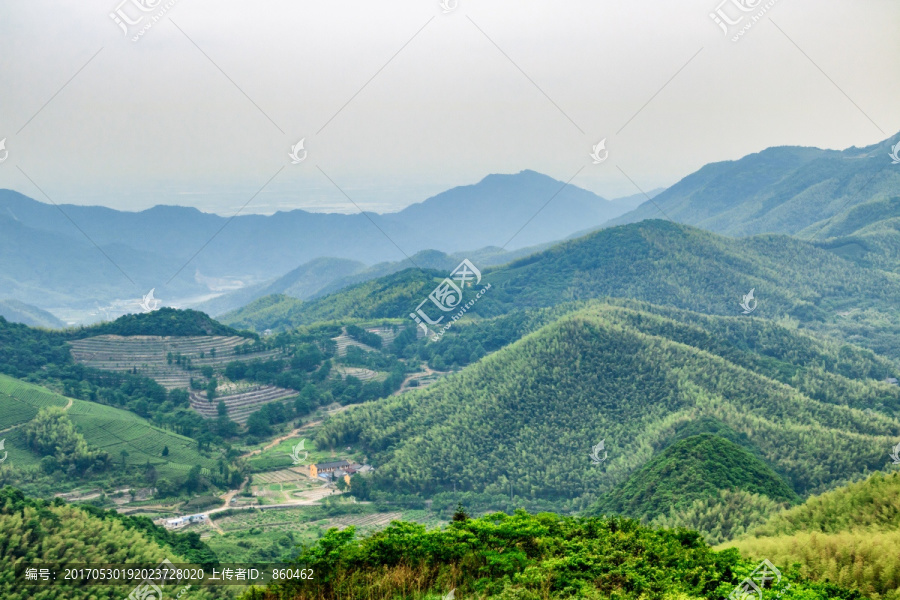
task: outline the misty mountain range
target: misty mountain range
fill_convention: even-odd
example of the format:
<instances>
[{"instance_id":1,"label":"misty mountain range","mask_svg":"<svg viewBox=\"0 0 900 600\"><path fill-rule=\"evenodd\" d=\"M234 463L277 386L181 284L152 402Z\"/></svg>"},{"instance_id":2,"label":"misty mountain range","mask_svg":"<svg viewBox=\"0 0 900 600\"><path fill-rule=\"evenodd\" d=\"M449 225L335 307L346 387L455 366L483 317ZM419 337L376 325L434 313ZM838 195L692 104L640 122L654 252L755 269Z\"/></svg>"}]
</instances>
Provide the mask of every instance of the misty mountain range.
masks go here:
<instances>
[{"instance_id":1,"label":"misty mountain range","mask_svg":"<svg viewBox=\"0 0 900 600\"><path fill-rule=\"evenodd\" d=\"M377 263L407 260L403 257L426 249L450 253L504 245L511 250L553 242L587 227L595 227L638 206L645 198L639 195L612 201L530 170L513 175L490 175L477 184L455 188L393 214L324 214L297 210L269 215L241 215L231 219L185 207L159 206L140 212L123 212L103 207L45 204L8 189L0 192L0 299L12 298L44 308L93 305L123 298L138 298L154 287L158 299L186 298L269 281L318 258L345 260L336 276L349 276ZM540 219L529 222L539 211Z\"/></svg>"},{"instance_id":2,"label":"misty mountain range","mask_svg":"<svg viewBox=\"0 0 900 600\"><path fill-rule=\"evenodd\" d=\"M489 175L477 184L457 187L393 214L324 214L297 210L270 215L240 215L231 219L185 207L159 206L140 212L124 212L102 207L45 204L9 190L0 190L0 300L12 299L42 309L96 306L125 298L139 298L152 287L164 302L194 298L191 305L217 316L269 295L279 294L303 300L320 297L350 285L413 267L447 270L465 256L486 267L503 264L544 249L553 243L598 229L660 217L734 237L774 232L796 235L861 265L889 269L900 266L900 246L896 238L900 220L900 202L892 197L900 187L900 169L890 163L890 140L870 146L839 151L797 147L770 148L737 160L708 164L664 191L651 192L652 202L641 194L612 201L530 170L511 175Z\"/></svg>"}]
</instances>

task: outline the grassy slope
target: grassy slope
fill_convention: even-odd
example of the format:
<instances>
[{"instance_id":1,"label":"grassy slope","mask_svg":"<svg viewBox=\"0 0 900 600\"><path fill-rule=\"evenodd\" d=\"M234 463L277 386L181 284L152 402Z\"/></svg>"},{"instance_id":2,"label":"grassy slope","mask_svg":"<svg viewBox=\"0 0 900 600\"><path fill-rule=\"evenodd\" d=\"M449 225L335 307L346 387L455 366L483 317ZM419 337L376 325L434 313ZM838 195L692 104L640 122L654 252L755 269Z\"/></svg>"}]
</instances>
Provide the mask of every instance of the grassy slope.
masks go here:
<instances>
[{"instance_id":1,"label":"grassy slope","mask_svg":"<svg viewBox=\"0 0 900 600\"><path fill-rule=\"evenodd\" d=\"M416 306L447 274L443 272L408 269L404 271L355 285L326 297L305 302L285 295L268 296L255 301L249 305L220 317L222 322L237 328L253 328L260 330L267 328L291 328L316 322L377 317L395 318L406 317Z\"/></svg>"},{"instance_id":2,"label":"grassy slope","mask_svg":"<svg viewBox=\"0 0 900 600\"><path fill-rule=\"evenodd\" d=\"M896 552L900 545L900 471L887 474L877 473L866 479L809 499L803 504L775 515L749 535L725 544L721 547L736 547L744 556L765 557L782 564L800 563L802 574L819 581L829 580L843 586L858 589L871 598L893 600L900 598L900 555Z\"/></svg>"},{"instance_id":3,"label":"grassy slope","mask_svg":"<svg viewBox=\"0 0 900 600\"><path fill-rule=\"evenodd\" d=\"M212 469L216 462L199 454L195 440L155 427L144 419L128 411L91 402L73 399L67 415L90 446L108 452L116 469L121 465L121 449L128 452L126 464L130 466L140 466L150 462L163 477L174 475L182 477L196 464ZM65 406L69 399L38 386L0 375L0 398L5 403L0 420L0 429L16 427L2 435L7 438L6 449L9 453L8 466L36 466L42 458L26 447L19 426L31 420L42 406ZM162 457L162 450L167 445L169 449L168 457ZM12 411L5 410L5 406L13 406Z\"/></svg>"},{"instance_id":4,"label":"grassy slope","mask_svg":"<svg viewBox=\"0 0 900 600\"><path fill-rule=\"evenodd\" d=\"M890 415L900 407L900 389L870 379L891 364L864 350L817 341L803 334L756 319L697 316L674 320L677 311L660 310L665 316L614 306L596 305L555 322L429 388L363 406L324 425L316 441L329 446L358 441L380 467L377 473L386 483L404 491L460 489L508 495L510 480L520 495L559 500L578 498L581 506L620 483L673 440L684 423L709 416L745 435L770 465L787 477L796 491L804 493L834 485L865 470L884 467L887 435L900 435L900 421ZM599 467L589 464L590 447L604 438L610 458ZM863 412L871 406L880 412Z\"/></svg>"}]
</instances>

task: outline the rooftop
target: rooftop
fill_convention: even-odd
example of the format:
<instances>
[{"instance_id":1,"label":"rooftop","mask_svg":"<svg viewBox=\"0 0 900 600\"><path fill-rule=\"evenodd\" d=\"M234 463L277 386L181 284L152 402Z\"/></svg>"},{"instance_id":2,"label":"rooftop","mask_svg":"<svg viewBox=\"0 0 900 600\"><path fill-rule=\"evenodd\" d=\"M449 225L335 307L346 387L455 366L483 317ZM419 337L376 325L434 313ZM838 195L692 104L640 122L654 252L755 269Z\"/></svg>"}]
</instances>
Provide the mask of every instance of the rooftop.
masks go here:
<instances>
[{"instance_id":1,"label":"rooftop","mask_svg":"<svg viewBox=\"0 0 900 600\"><path fill-rule=\"evenodd\" d=\"M328 469L342 468L350 465L349 461L343 460L339 461L320 463L316 464L315 466L317 470Z\"/></svg>"}]
</instances>

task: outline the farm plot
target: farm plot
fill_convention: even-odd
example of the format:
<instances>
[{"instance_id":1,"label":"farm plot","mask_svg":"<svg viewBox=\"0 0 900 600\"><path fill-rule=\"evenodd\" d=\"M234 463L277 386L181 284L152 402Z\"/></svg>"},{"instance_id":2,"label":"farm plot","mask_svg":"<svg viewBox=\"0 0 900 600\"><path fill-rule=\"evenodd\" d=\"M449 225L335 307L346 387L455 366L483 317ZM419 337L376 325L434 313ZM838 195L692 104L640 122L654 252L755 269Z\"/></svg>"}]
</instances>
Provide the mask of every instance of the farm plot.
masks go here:
<instances>
[{"instance_id":1,"label":"farm plot","mask_svg":"<svg viewBox=\"0 0 900 600\"><path fill-rule=\"evenodd\" d=\"M330 520L329 526L342 530L352 526L356 528L358 533L363 534L386 527L393 521L400 520L404 515L400 512L389 512L385 513L379 513L341 517L335 518Z\"/></svg>"},{"instance_id":2,"label":"farm plot","mask_svg":"<svg viewBox=\"0 0 900 600\"><path fill-rule=\"evenodd\" d=\"M187 388L192 374L198 378L197 368L208 365L220 371L227 362L237 359L248 361L271 358L278 355L278 350L239 355L235 354L235 347L246 343L248 339L236 336L129 336L101 335L70 342L72 356L76 362L94 368L117 372L135 371L153 379L168 389ZM175 361L169 362L169 354L190 359L195 371L187 371Z\"/></svg>"},{"instance_id":3,"label":"farm plot","mask_svg":"<svg viewBox=\"0 0 900 600\"><path fill-rule=\"evenodd\" d=\"M346 356L347 346L356 346L367 351L374 351L375 349L352 338L344 332L339 336L332 339L336 342L336 348L337 356ZM379 335L382 339L383 348L389 346L397 336L397 332L391 327L374 327L370 328L366 328L366 331Z\"/></svg>"},{"instance_id":4,"label":"farm plot","mask_svg":"<svg viewBox=\"0 0 900 600\"><path fill-rule=\"evenodd\" d=\"M303 472L308 472L310 464L345 459L356 463L362 460L362 453L355 454L350 452L335 453L329 450L321 450L316 447L314 442L309 437L285 439L278 444L259 453L249 458L249 464L254 473L254 480L259 482L260 472L264 471L269 473L291 468L295 468ZM292 449L303 439L305 446L304 452L308 452L308 456L303 461L303 465L294 465L291 457ZM314 432L310 431L304 435L312 436Z\"/></svg>"},{"instance_id":5,"label":"farm plot","mask_svg":"<svg viewBox=\"0 0 900 600\"><path fill-rule=\"evenodd\" d=\"M245 392L224 396L217 396L216 402L209 402L205 395L194 392L190 392L190 406L204 418L217 418L219 401L224 402L230 419L240 424L245 424L250 415L263 405L297 396L297 391L266 385L258 385Z\"/></svg>"},{"instance_id":6,"label":"farm plot","mask_svg":"<svg viewBox=\"0 0 900 600\"><path fill-rule=\"evenodd\" d=\"M194 464L206 469L215 468L215 461L198 453L195 440L156 427L137 415L128 411L87 401L72 399L72 404L66 414L90 446L108 452L114 465L120 465L123 457L127 466L140 466L149 463L157 468L161 476L184 476ZM2 391L3 415L7 415L6 407L10 405L18 416L17 425L27 423L45 406L66 406L70 400L45 388L19 381L0 375L0 391ZM20 426L6 433L6 449L9 453L9 464L16 466L36 466L42 458L28 448ZM167 458L161 455L166 446L169 450Z\"/></svg>"},{"instance_id":7,"label":"farm plot","mask_svg":"<svg viewBox=\"0 0 900 600\"><path fill-rule=\"evenodd\" d=\"M36 415L39 409L48 406L64 406L68 403L66 398L43 388L27 384L5 376L0 376L0 426L0 431L28 422Z\"/></svg>"},{"instance_id":8,"label":"farm plot","mask_svg":"<svg viewBox=\"0 0 900 600\"><path fill-rule=\"evenodd\" d=\"M199 465L205 469L215 468L215 461L200 454L194 440L154 426L133 413L112 407L76 400L69 411L69 417L90 444L108 452L114 461L120 461L123 449L127 454L125 461L127 465L144 465L148 462L163 474L182 476L188 472L193 465ZM164 448L168 448L168 456L162 457Z\"/></svg>"},{"instance_id":9,"label":"farm plot","mask_svg":"<svg viewBox=\"0 0 900 600\"><path fill-rule=\"evenodd\" d=\"M387 377L388 373L380 373L366 368L358 367L353 367L341 365L338 365L333 368L333 373L344 377L348 376L352 376L362 381L368 381L379 380L383 381Z\"/></svg>"},{"instance_id":10,"label":"farm plot","mask_svg":"<svg viewBox=\"0 0 900 600\"><path fill-rule=\"evenodd\" d=\"M307 467L302 468L294 467L286 469L264 473L260 473L254 476L254 480L261 484L283 484L294 483L298 481L305 481L309 480Z\"/></svg>"}]
</instances>

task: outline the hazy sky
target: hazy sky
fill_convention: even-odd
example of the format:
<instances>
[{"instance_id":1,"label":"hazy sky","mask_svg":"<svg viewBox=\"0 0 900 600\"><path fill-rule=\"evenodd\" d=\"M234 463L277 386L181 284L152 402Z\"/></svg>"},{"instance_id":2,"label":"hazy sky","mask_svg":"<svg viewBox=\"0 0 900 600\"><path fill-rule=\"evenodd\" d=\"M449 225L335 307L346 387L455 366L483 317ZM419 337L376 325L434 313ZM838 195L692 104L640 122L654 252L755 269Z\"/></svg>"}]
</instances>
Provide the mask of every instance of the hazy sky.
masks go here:
<instances>
[{"instance_id":1,"label":"hazy sky","mask_svg":"<svg viewBox=\"0 0 900 600\"><path fill-rule=\"evenodd\" d=\"M134 211L158 204L183 204L230 216L265 186L244 211L266 213L293 208L350 212L357 210L328 178L364 208L381 212L398 209L453 186L474 183L487 174L536 170L612 198L671 184L708 162L733 159L774 145L804 145L839 149L872 144L900 131L900 4L894 0L728 0L719 7L728 19L744 18L727 36L709 16L721 0L544 0L447 0L455 9L445 14L438 0L372 2L350 1L117 0L5 1L0 9L0 133L10 157L0 165L0 184L46 202L34 183L58 203L97 204ZM606 137L609 159L595 166L589 155L592 146ZM292 165L288 151L304 137L307 160ZM773 6L735 43L730 38L768 4ZM127 36L109 15L132 20ZM138 42L131 38L152 22Z\"/></svg>"}]
</instances>

